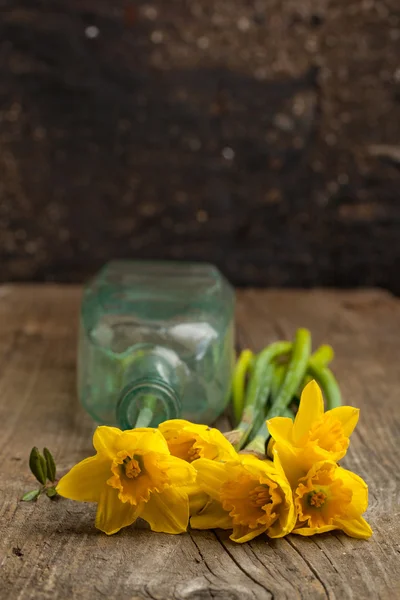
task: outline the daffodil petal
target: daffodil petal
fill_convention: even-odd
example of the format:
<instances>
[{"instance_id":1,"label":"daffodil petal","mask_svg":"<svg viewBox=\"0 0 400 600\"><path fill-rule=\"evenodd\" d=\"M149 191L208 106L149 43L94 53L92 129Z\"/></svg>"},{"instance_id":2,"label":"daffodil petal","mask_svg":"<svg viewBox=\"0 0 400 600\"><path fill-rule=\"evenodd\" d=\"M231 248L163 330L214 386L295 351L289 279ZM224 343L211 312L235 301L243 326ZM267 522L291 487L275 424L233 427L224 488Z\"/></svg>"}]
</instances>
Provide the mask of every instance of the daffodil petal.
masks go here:
<instances>
[{"instance_id":1,"label":"daffodil petal","mask_svg":"<svg viewBox=\"0 0 400 600\"><path fill-rule=\"evenodd\" d=\"M189 497L189 505L190 515L192 516L196 515L202 511L205 507L209 501L209 497L206 493L201 491L197 491L196 493L190 493L188 497ZM187 491L189 488L183 488Z\"/></svg>"},{"instance_id":2,"label":"daffodil petal","mask_svg":"<svg viewBox=\"0 0 400 600\"><path fill-rule=\"evenodd\" d=\"M280 485L285 497L284 503L279 510L279 518L268 528L267 533L270 538L280 538L290 533L293 529L296 523L297 517L295 508L292 497L292 492L289 485L280 481Z\"/></svg>"},{"instance_id":3,"label":"daffodil petal","mask_svg":"<svg viewBox=\"0 0 400 600\"><path fill-rule=\"evenodd\" d=\"M296 449L296 448L282 444L275 444L274 448L273 448L274 462L278 461L292 488L294 490L297 486L299 479L306 475L310 466L310 462L304 451Z\"/></svg>"},{"instance_id":4,"label":"daffodil petal","mask_svg":"<svg viewBox=\"0 0 400 600\"><path fill-rule=\"evenodd\" d=\"M199 514L192 516L190 522L192 529L213 529L217 528L224 529L232 529L232 520L229 513L224 510L219 502L215 500L210 500Z\"/></svg>"},{"instance_id":5,"label":"daffodil petal","mask_svg":"<svg viewBox=\"0 0 400 600\"><path fill-rule=\"evenodd\" d=\"M339 420L342 424L343 432L346 437L350 437L356 426L358 421L359 417L360 410L356 408L349 406L340 406L342 407L337 407L329 411L327 411L326 415L329 415L336 420Z\"/></svg>"},{"instance_id":6,"label":"daffodil petal","mask_svg":"<svg viewBox=\"0 0 400 600\"><path fill-rule=\"evenodd\" d=\"M311 536L311 535L323 533L331 531L337 529L338 527L334 525L327 525L318 528L314 527L301 527L293 530L292 533L304 536Z\"/></svg>"},{"instance_id":7,"label":"daffodil petal","mask_svg":"<svg viewBox=\"0 0 400 600\"><path fill-rule=\"evenodd\" d=\"M158 468L167 473L170 483L176 486L188 486L194 484L197 474L195 468L189 463L179 458L169 455L158 454L156 461Z\"/></svg>"},{"instance_id":8,"label":"daffodil petal","mask_svg":"<svg viewBox=\"0 0 400 600\"><path fill-rule=\"evenodd\" d=\"M205 425L194 424L184 420L178 419L167 421L159 425L159 429L169 444L171 453L190 462L192 459L188 453L192 451L196 450L199 456L215 460L226 460L236 458L237 454L232 445L219 430Z\"/></svg>"},{"instance_id":9,"label":"daffodil petal","mask_svg":"<svg viewBox=\"0 0 400 600\"><path fill-rule=\"evenodd\" d=\"M207 493L212 498L218 500L220 496L219 494L222 484L228 479L228 472L223 463L219 463L208 459L199 459L194 461L193 465L197 472L197 480L200 489Z\"/></svg>"},{"instance_id":10,"label":"daffodil petal","mask_svg":"<svg viewBox=\"0 0 400 600\"><path fill-rule=\"evenodd\" d=\"M98 503L95 525L98 529L109 535L116 533L122 528L131 525L137 519L140 514L141 508L133 505L128 502L122 503L118 497L118 490L106 485L103 490Z\"/></svg>"},{"instance_id":11,"label":"daffodil petal","mask_svg":"<svg viewBox=\"0 0 400 600\"><path fill-rule=\"evenodd\" d=\"M296 415L293 427L293 439L294 443L298 443L309 431L313 423L322 417L324 413L324 404L321 390L317 383L314 380L306 385L301 395L299 409Z\"/></svg>"},{"instance_id":12,"label":"daffodil petal","mask_svg":"<svg viewBox=\"0 0 400 600\"><path fill-rule=\"evenodd\" d=\"M336 472L336 477L342 480L345 487L351 489L352 493L352 497L350 509L354 512L354 516L362 515L368 509L368 486L364 480L356 474L339 466Z\"/></svg>"},{"instance_id":13,"label":"daffodil petal","mask_svg":"<svg viewBox=\"0 0 400 600\"><path fill-rule=\"evenodd\" d=\"M96 451L100 454L104 454L108 456L112 459L115 455L115 446L117 439L121 436L122 432L120 429L114 427L104 426L100 426L96 428L93 437L93 444Z\"/></svg>"},{"instance_id":14,"label":"daffodil petal","mask_svg":"<svg viewBox=\"0 0 400 600\"><path fill-rule=\"evenodd\" d=\"M373 534L372 530L370 526L362 516L352 519L335 519L336 527L340 529L350 536L359 539L368 539Z\"/></svg>"},{"instance_id":15,"label":"daffodil petal","mask_svg":"<svg viewBox=\"0 0 400 600\"><path fill-rule=\"evenodd\" d=\"M180 419L171 419L164 422L158 425L159 430L163 433L170 431L175 431L177 432L187 427L192 429L197 426L186 420ZM197 427L206 428L202 425L198 425Z\"/></svg>"},{"instance_id":16,"label":"daffodil petal","mask_svg":"<svg viewBox=\"0 0 400 600\"><path fill-rule=\"evenodd\" d=\"M266 422L269 432L273 439L278 443L283 443L287 444L291 443L293 426L293 421L288 417L274 417Z\"/></svg>"},{"instance_id":17,"label":"daffodil petal","mask_svg":"<svg viewBox=\"0 0 400 600\"><path fill-rule=\"evenodd\" d=\"M154 428L137 428L139 429L127 430L122 432L116 443L116 447L118 451L125 450L134 454L137 448L141 453L154 452L166 454L170 454L167 443L160 431Z\"/></svg>"},{"instance_id":18,"label":"daffodil petal","mask_svg":"<svg viewBox=\"0 0 400 600\"><path fill-rule=\"evenodd\" d=\"M169 488L160 493L155 493L151 494L149 501L145 504L140 516L148 523L153 531L174 534L178 534L186 531L188 525L189 515L189 503L187 494L180 490Z\"/></svg>"},{"instance_id":19,"label":"daffodil petal","mask_svg":"<svg viewBox=\"0 0 400 600\"><path fill-rule=\"evenodd\" d=\"M212 428L206 428L205 430L199 431L198 436L199 440L196 445L198 447L203 447L204 458L223 460L236 459L238 454L232 445L218 429Z\"/></svg>"},{"instance_id":20,"label":"daffodil petal","mask_svg":"<svg viewBox=\"0 0 400 600\"><path fill-rule=\"evenodd\" d=\"M262 534L267 530L266 526L262 526L254 529L249 529L251 528L241 525L234 525L232 535L231 533L230 539L238 543L243 543L249 541Z\"/></svg>"},{"instance_id":21,"label":"daffodil petal","mask_svg":"<svg viewBox=\"0 0 400 600\"><path fill-rule=\"evenodd\" d=\"M106 458L97 456L87 458L77 464L64 476L60 480L56 488L59 495L77 501L98 502L103 489L106 485L107 479L112 475L111 470L111 462Z\"/></svg>"}]
</instances>

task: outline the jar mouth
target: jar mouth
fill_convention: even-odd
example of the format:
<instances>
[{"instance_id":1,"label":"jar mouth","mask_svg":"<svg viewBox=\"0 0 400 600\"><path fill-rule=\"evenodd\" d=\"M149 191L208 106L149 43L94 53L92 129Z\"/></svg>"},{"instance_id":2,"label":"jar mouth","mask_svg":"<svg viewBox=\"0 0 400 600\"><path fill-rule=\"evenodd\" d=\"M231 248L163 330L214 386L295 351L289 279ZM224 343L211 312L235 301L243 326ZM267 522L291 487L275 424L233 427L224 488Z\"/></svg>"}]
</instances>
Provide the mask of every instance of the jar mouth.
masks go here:
<instances>
[{"instance_id":1,"label":"jar mouth","mask_svg":"<svg viewBox=\"0 0 400 600\"><path fill-rule=\"evenodd\" d=\"M116 413L117 422L120 428L124 430L139 427L156 427L165 420L173 419L179 417L181 410L181 403L180 399L176 393L171 387L161 380L150 379L144 379L127 385L122 391L117 404Z\"/></svg>"}]
</instances>

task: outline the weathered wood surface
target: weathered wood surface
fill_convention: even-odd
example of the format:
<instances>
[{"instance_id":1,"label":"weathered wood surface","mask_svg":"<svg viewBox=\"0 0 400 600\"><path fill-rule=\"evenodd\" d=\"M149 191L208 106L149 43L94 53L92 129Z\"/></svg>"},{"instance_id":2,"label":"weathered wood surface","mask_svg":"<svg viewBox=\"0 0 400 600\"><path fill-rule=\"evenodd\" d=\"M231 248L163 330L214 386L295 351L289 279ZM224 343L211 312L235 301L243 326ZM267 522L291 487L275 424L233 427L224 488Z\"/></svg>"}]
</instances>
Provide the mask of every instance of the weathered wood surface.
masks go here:
<instances>
[{"instance_id":1,"label":"weathered wood surface","mask_svg":"<svg viewBox=\"0 0 400 600\"><path fill-rule=\"evenodd\" d=\"M94 529L94 506L63 500L54 503L43 497L36 503L20 503L17 497L34 486L26 462L32 444L52 448L62 471L92 453L91 441L92 423L77 404L75 392L75 365L76 331L80 289L75 287L24 287L6 286L0 289L0 597L9 599L74 598L89 600L100 598L172 600L218 599L259 600L292 598L354 600L398 597L400 589L399 461L399 397L400 379L399 358L400 303L385 292L321 292L242 291L238 299L238 343L258 349L277 338L292 335L297 326L310 327L315 343L330 341L338 354L334 364L346 401L361 408L361 420L344 464L364 477L370 486L370 506L367 516L375 531L369 542L350 539L339 532L306 539L294 536L272 541L264 538L239 546L230 542L226 531L192 532L178 536L155 534L140 526L128 529L108 538Z\"/></svg>"},{"instance_id":2,"label":"weathered wood surface","mask_svg":"<svg viewBox=\"0 0 400 600\"><path fill-rule=\"evenodd\" d=\"M0 0L0 280L81 281L111 256L183 259L182 257L216 261L236 284L287 286L332 285L336 286L379 285L400 293L398 270L400 251L398 191L400 187L400 37L399 0L142 0Z\"/></svg>"}]
</instances>

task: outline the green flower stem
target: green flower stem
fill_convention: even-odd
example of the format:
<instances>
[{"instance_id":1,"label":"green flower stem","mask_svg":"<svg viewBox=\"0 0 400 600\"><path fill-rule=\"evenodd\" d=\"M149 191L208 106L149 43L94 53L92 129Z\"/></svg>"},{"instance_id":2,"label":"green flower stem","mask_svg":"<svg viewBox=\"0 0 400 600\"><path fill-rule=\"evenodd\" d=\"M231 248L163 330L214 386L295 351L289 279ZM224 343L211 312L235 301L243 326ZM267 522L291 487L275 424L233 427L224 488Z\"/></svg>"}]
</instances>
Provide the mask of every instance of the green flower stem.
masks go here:
<instances>
[{"instance_id":1,"label":"green flower stem","mask_svg":"<svg viewBox=\"0 0 400 600\"><path fill-rule=\"evenodd\" d=\"M287 365L283 363L279 363L274 365L274 369L272 377L271 388L271 392L272 404L278 396L280 390L284 380L286 372Z\"/></svg>"},{"instance_id":2,"label":"green flower stem","mask_svg":"<svg viewBox=\"0 0 400 600\"><path fill-rule=\"evenodd\" d=\"M296 392L300 383L304 377L310 356L311 348L311 336L309 331L305 329L297 329L291 357L287 369L285 377L277 398L268 412L266 418L269 419L277 416L281 416L282 412L287 408Z\"/></svg>"},{"instance_id":3,"label":"green flower stem","mask_svg":"<svg viewBox=\"0 0 400 600\"><path fill-rule=\"evenodd\" d=\"M264 422L254 439L246 446L246 450L249 451L255 452L259 454L266 454L266 444L270 436L267 426ZM292 411L288 408L285 408L280 416L289 418L293 419L294 416Z\"/></svg>"},{"instance_id":4,"label":"green flower stem","mask_svg":"<svg viewBox=\"0 0 400 600\"><path fill-rule=\"evenodd\" d=\"M245 398L245 385L248 374L251 374L254 360L254 353L247 349L242 351L236 363L233 376L232 387L232 400L235 423L239 423L241 419L243 411Z\"/></svg>"},{"instance_id":5,"label":"green flower stem","mask_svg":"<svg viewBox=\"0 0 400 600\"><path fill-rule=\"evenodd\" d=\"M311 360L310 359L308 366L308 372L311 376L320 386L326 401L326 408L329 410L342 405L342 402L340 390L337 382L332 372L327 368Z\"/></svg>"},{"instance_id":6,"label":"green flower stem","mask_svg":"<svg viewBox=\"0 0 400 600\"><path fill-rule=\"evenodd\" d=\"M321 367L325 367L333 360L334 356L334 352L333 348L329 345L322 345L311 355L310 359L315 365L319 365ZM307 372L304 378L299 387L298 394L299 399L304 388L313 378L308 372Z\"/></svg>"},{"instance_id":7,"label":"green flower stem","mask_svg":"<svg viewBox=\"0 0 400 600\"><path fill-rule=\"evenodd\" d=\"M334 352L333 348L329 345L322 345L311 355L310 360L323 366L327 366L334 358Z\"/></svg>"},{"instance_id":8,"label":"green flower stem","mask_svg":"<svg viewBox=\"0 0 400 600\"><path fill-rule=\"evenodd\" d=\"M267 413L266 420L270 419L277 416L282 416L285 412L293 397L296 393L300 384L304 377L308 364L311 351L311 336L309 331L305 329L298 329L294 341L291 355L283 383L280 388L278 396ZM255 443L259 449L263 441L264 445L270 435L266 423L264 423L251 444Z\"/></svg>"},{"instance_id":9,"label":"green flower stem","mask_svg":"<svg viewBox=\"0 0 400 600\"><path fill-rule=\"evenodd\" d=\"M156 406L157 402L157 398L149 393L144 399L142 408L140 409L134 428L138 428L149 427L154 418L154 410Z\"/></svg>"},{"instance_id":10,"label":"green flower stem","mask_svg":"<svg viewBox=\"0 0 400 600\"><path fill-rule=\"evenodd\" d=\"M265 403L269 396L271 384L273 369L272 361L280 355L289 353L293 345L289 342L275 342L263 350L256 358L253 371L245 398L243 412L241 421L234 431L238 431L238 437L234 448L239 449L243 446L249 435L260 409Z\"/></svg>"}]
</instances>

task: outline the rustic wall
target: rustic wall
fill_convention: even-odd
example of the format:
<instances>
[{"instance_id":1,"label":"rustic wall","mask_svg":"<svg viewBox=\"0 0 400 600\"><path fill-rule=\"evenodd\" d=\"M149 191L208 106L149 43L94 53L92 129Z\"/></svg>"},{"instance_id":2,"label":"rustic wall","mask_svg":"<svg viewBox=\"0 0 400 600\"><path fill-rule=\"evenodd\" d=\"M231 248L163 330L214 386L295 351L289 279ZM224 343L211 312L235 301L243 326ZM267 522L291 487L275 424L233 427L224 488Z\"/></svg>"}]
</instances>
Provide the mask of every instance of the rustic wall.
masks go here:
<instances>
[{"instance_id":1,"label":"rustic wall","mask_svg":"<svg viewBox=\"0 0 400 600\"><path fill-rule=\"evenodd\" d=\"M159 257L208 259L218 263L237 284L306 285L382 285L400 293L400 203L400 14L397 0L153 0L122 3L115 0L0 0L0 280L81 280L111 256Z\"/></svg>"}]
</instances>

